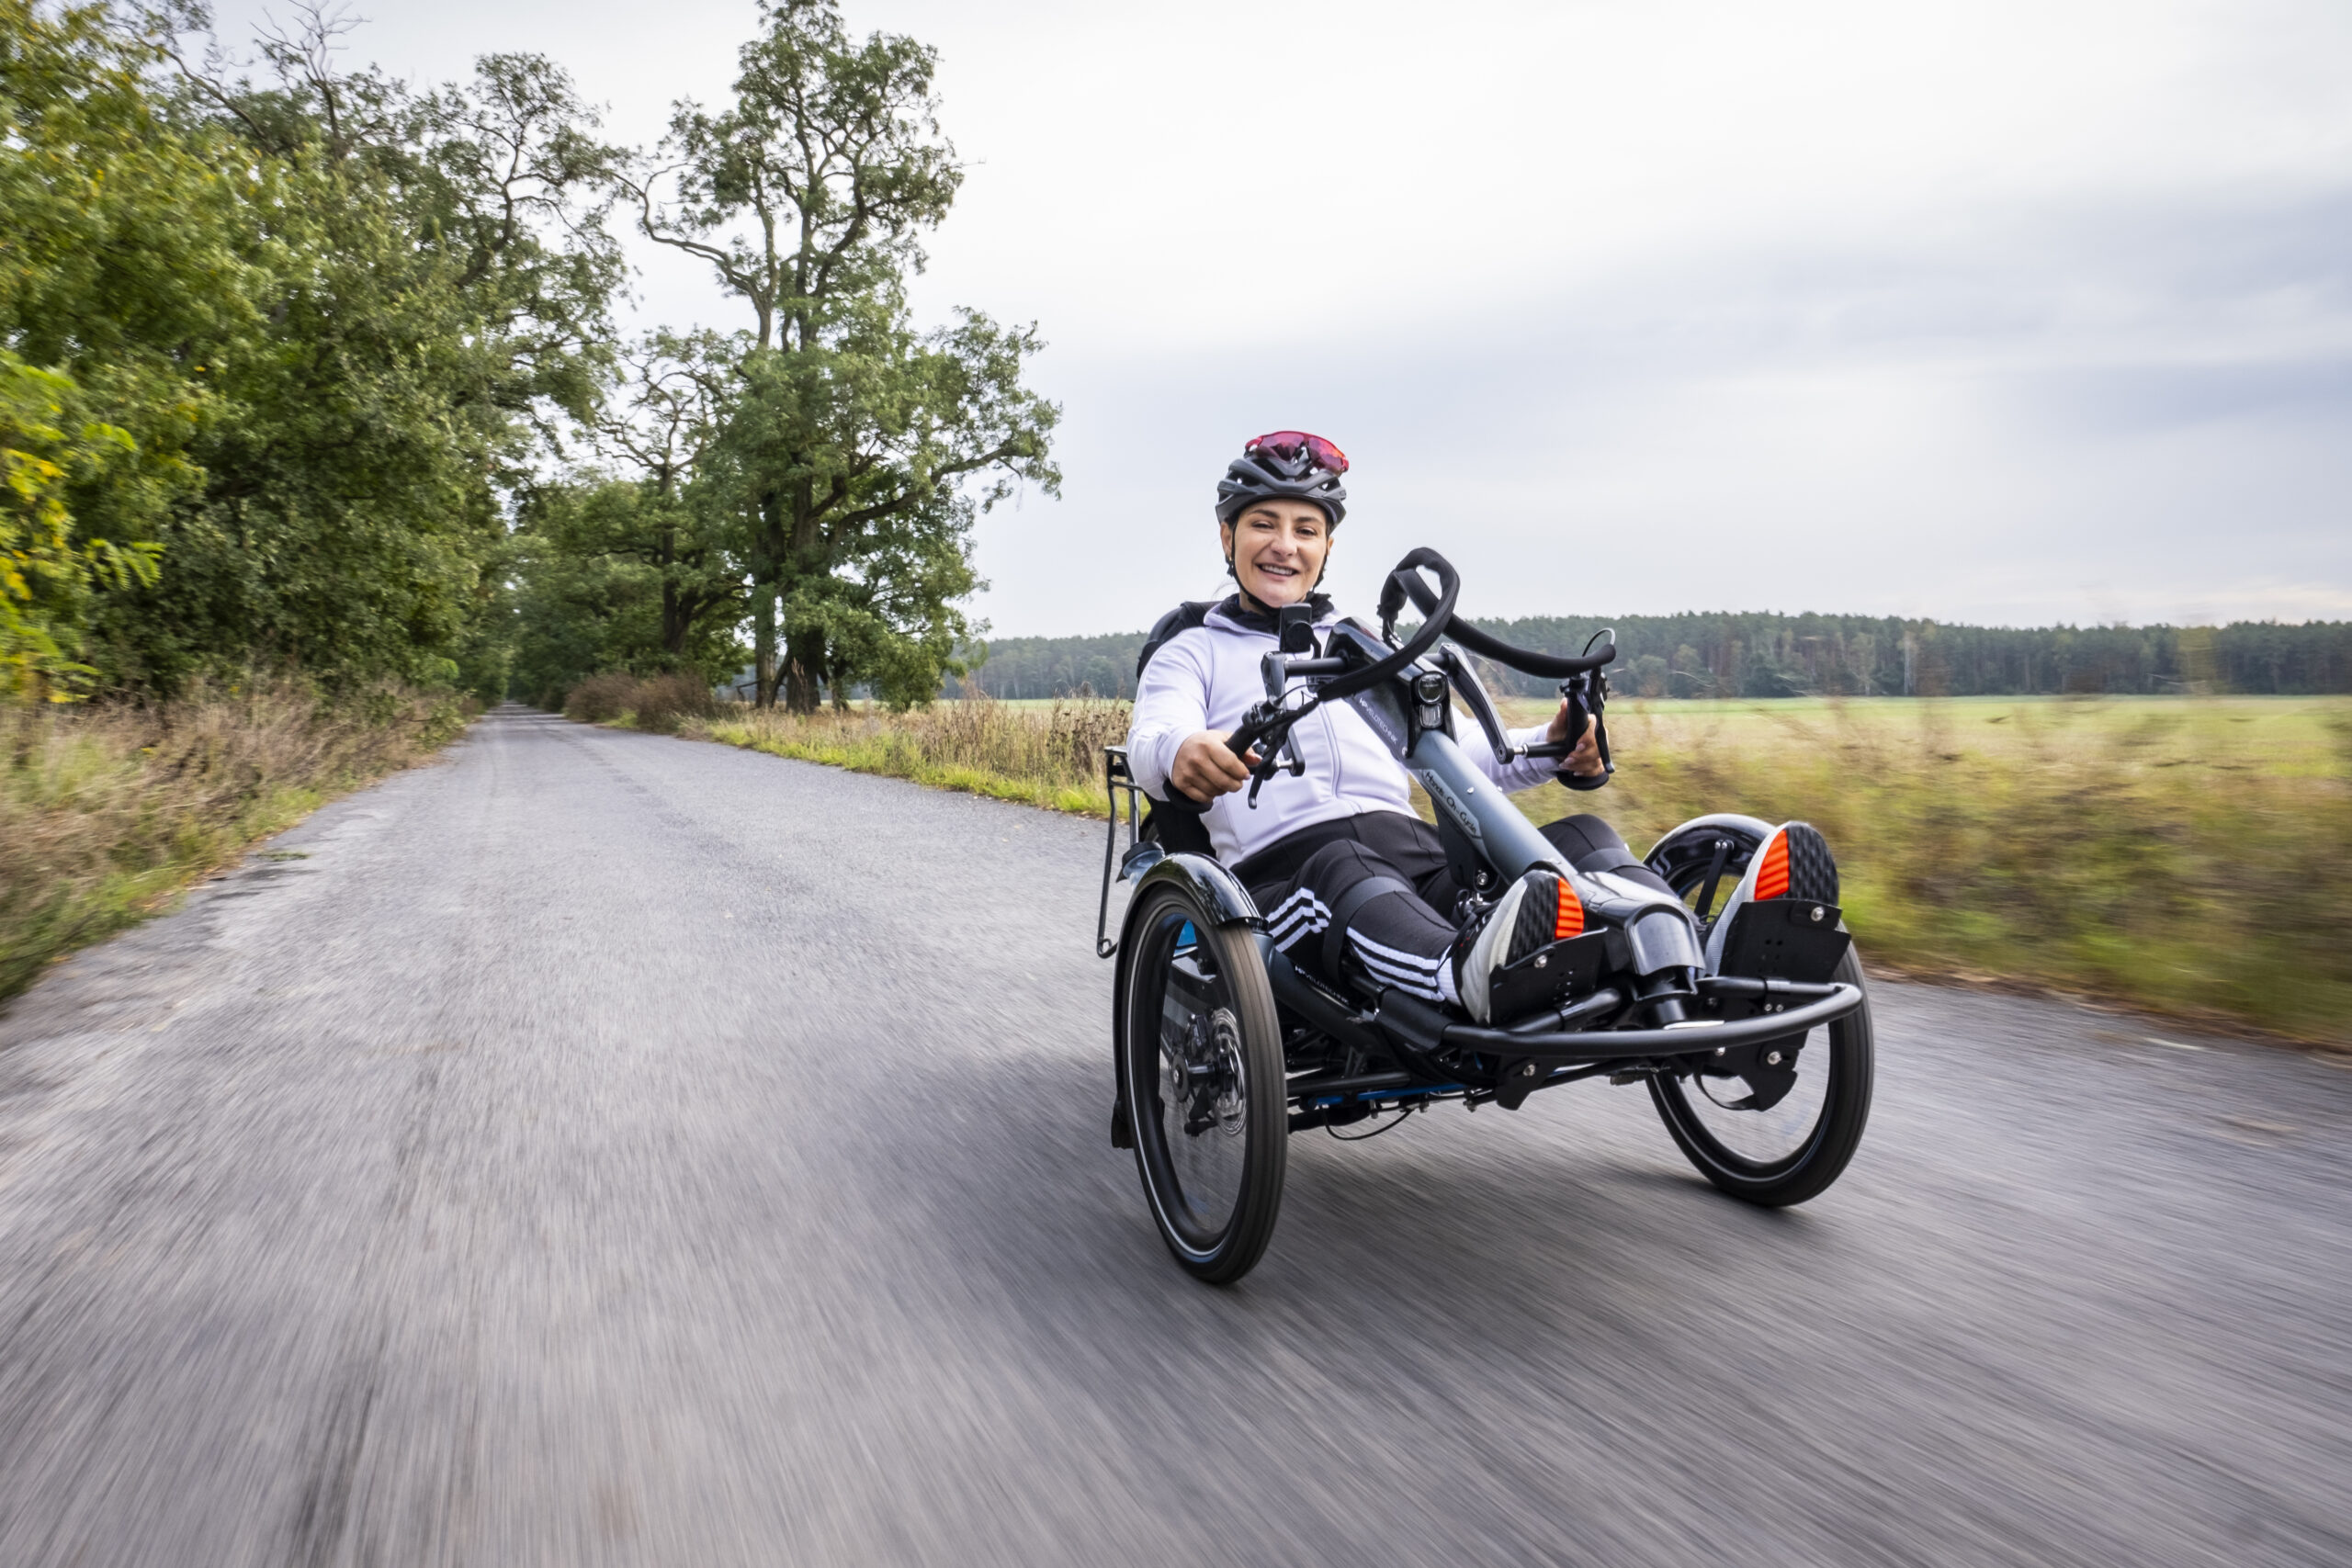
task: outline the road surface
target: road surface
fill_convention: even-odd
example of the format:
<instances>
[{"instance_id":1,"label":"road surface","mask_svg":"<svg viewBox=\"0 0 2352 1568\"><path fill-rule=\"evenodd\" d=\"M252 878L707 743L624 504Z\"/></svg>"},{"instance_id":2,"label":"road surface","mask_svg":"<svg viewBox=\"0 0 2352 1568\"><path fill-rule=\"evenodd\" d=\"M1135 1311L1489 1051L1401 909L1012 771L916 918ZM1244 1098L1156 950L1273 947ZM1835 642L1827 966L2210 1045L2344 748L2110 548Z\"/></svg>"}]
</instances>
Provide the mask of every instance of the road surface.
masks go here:
<instances>
[{"instance_id":1,"label":"road surface","mask_svg":"<svg viewBox=\"0 0 2352 1568\"><path fill-rule=\"evenodd\" d=\"M326 808L166 918L63 964L0 1019L0 1562L8 1564L735 1564L899 1563L2312 1564L2352 1562L2352 1070L2074 1008L1883 985L1876 1117L1843 1183L1801 1211L1761 1213L1717 1197L1687 1169L1637 1089L1559 1090L1517 1113L1445 1110L1359 1147L1301 1135L1272 1250L1238 1289L1200 1288L1163 1255L1128 1156L1108 1147L1107 967L1090 955L1100 829L1044 813L702 744L586 728L507 708L441 761Z\"/></svg>"}]
</instances>

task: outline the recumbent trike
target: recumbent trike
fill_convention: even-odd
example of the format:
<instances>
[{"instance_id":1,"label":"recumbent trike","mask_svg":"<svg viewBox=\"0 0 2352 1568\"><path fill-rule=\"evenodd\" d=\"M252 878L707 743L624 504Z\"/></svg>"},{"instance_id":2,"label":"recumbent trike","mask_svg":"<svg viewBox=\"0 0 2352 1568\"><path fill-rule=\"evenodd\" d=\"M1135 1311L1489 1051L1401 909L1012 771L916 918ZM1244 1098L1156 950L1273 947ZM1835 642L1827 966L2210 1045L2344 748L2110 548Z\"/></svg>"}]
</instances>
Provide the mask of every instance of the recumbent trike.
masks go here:
<instances>
[{"instance_id":1,"label":"recumbent trike","mask_svg":"<svg viewBox=\"0 0 2352 1568\"><path fill-rule=\"evenodd\" d=\"M1517 1110L1533 1091L1598 1077L1645 1084L1668 1133L1701 1173L1724 1192L1765 1206L1804 1202L1837 1179L1859 1144L1871 1103L1873 1041L1862 975L1835 900L1834 874L1811 830L1736 815L1702 816L1667 833L1644 860L1677 897L1605 871L1580 871L1467 761L1454 734L1457 700L1498 759L1566 755L1568 746L1514 747L1467 655L1563 683L1576 736L1592 714L1606 772L1569 784L1594 788L1609 776L1604 667L1616 658L1612 633L1572 659L1516 648L1454 616L1459 576L1436 551L1418 549L1390 573L1379 600L1380 634L1342 620L1321 639L1303 605L1282 613L1278 649L1262 660L1266 694L1228 738L1238 757L1257 751L1250 796L1284 769L1288 728L1324 703L1349 702L1428 793L1449 863L1472 900L1494 897L1535 863L1553 864L1583 905L1584 933L1520 963L1546 970L1497 976L1537 1006L1497 1028L1364 978L1342 990L1276 951L1247 891L1210 852L1194 802L1139 798L1122 748L1105 749L1112 813L1096 950L1115 958L1114 1145L1134 1149L1151 1211L1167 1245L1188 1272L1209 1283L1237 1280L1260 1259L1275 1226L1292 1132L1370 1125L1361 1138L1446 1100ZM1113 878L1134 885L1119 937L1106 936ZM1423 619L1400 643L1395 624L1408 599ZM1826 886L1828 897L1791 897L1791 886ZM1129 844L1117 852L1123 807Z\"/></svg>"}]
</instances>

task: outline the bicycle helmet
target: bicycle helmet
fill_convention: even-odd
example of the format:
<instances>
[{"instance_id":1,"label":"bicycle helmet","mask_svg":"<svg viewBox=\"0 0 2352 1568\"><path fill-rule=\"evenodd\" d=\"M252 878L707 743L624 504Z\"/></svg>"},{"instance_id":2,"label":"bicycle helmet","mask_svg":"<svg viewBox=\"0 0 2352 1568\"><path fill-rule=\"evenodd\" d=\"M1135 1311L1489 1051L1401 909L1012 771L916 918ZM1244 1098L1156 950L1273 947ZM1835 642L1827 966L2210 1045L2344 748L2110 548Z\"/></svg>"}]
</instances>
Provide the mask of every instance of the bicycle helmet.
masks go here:
<instances>
[{"instance_id":1,"label":"bicycle helmet","mask_svg":"<svg viewBox=\"0 0 2352 1568\"><path fill-rule=\"evenodd\" d=\"M1250 503L1272 499L1294 499L1313 502L1322 507L1335 528L1345 515L1346 491L1340 479L1348 468L1346 457L1327 440L1297 432L1283 432L1255 438L1229 466L1219 484L1216 512L1219 523L1231 525Z\"/></svg>"}]
</instances>

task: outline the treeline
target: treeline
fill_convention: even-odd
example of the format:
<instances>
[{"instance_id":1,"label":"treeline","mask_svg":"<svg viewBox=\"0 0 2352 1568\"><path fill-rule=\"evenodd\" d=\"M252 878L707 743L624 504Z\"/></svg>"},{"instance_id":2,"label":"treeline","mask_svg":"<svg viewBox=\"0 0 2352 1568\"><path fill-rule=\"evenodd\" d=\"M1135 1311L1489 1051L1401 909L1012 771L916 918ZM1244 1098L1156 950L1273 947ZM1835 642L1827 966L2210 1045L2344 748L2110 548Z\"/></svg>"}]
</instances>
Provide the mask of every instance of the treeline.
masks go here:
<instances>
[{"instance_id":1,"label":"treeline","mask_svg":"<svg viewBox=\"0 0 2352 1568\"><path fill-rule=\"evenodd\" d=\"M608 146L560 65L535 54L483 56L471 81L424 89L337 62L346 24L315 5L236 57L212 47L201 6L0 4L0 700L170 694L203 678L290 671L334 690L389 680L547 701L601 670L714 677L754 657L762 698L805 707L865 688L899 703L924 700L960 666L973 514L1018 483L1056 484L1046 445L1057 412L1021 384L1036 337L967 311L941 332L910 322L903 283L962 177L934 115L933 51L893 35L850 38L831 0L773 0L743 51L733 98L714 111L681 102L663 143L647 152ZM626 279L616 223L703 261L742 311L733 330L619 335L612 306Z\"/></svg>"},{"instance_id":2,"label":"treeline","mask_svg":"<svg viewBox=\"0 0 2352 1568\"><path fill-rule=\"evenodd\" d=\"M2352 623L2238 622L2218 627L2124 626L2004 628L1861 616L1686 613L1676 615L1481 620L1476 624L1516 645L1557 654L1580 651L1596 628L1614 624L1620 653L1611 679L1622 692L1648 696L1770 698L1806 695L2006 695L2106 693L2142 694L2205 691L2268 694L2352 694ZM973 679L993 696L1030 698L1071 694L1133 695L1136 662L1145 633L1091 637L1000 638L990 642ZM1489 669L1487 680L1498 691L1543 696L1551 684L1513 671Z\"/></svg>"},{"instance_id":3,"label":"treeline","mask_svg":"<svg viewBox=\"0 0 2352 1568\"><path fill-rule=\"evenodd\" d=\"M586 135L594 122L560 73L532 57L488 56L470 83L419 93L372 71L343 75L332 68L332 23L262 39L248 69L196 55L176 24L203 22L193 6L163 13L0 0L0 443L9 486L0 493L0 682L9 695L64 698L117 689L168 692L204 673L289 666L331 682L387 678L496 682L481 636L505 534L505 502L548 447L543 432L592 416L609 352L608 304L623 268L594 208L608 161Z\"/></svg>"}]
</instances>

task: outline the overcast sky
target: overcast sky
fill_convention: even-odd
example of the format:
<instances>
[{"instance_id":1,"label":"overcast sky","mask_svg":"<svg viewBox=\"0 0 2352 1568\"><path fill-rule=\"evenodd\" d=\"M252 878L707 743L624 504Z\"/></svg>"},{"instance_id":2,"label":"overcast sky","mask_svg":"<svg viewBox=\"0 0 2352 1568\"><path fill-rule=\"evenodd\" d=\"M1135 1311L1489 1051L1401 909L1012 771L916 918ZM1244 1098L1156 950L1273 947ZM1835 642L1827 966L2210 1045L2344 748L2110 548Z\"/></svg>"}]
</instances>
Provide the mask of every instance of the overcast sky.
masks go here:
<instances>
[{"instance_id":1,"label":"overcast sky","mask_svg":"<svg viewBox=\"0 0 2352 1568\"><path fill-rule=\"evenodd\" d=\"M853 26L910 33L941 50L944 123L970 173L915 296L927 320L966 304L1044 331L1035 382L1062 404L1060 502L1032 493L981 524L982 614L1001 635L1130 629L1220 581L1208 505L1222 465L1251 434L1293 426L1331 436L1355 461L1330 586L1364 608L1382 569L1412 545L1435 544L1465 572L1464 606L1483 615L1813 609L2012 623L2352 615L2352 6L2344 0L1979 0L1378 4L852 0ZM358 0L350 52L423 81L462 75L483 51L538 50L570 67L617 140L652 142L679 96L721 104L756 9L744 0ZM745 313L687 261L641 254L641 323L743 325ZM224 38L269 7L223 0Z\"/></svg>"}]
</instances>

